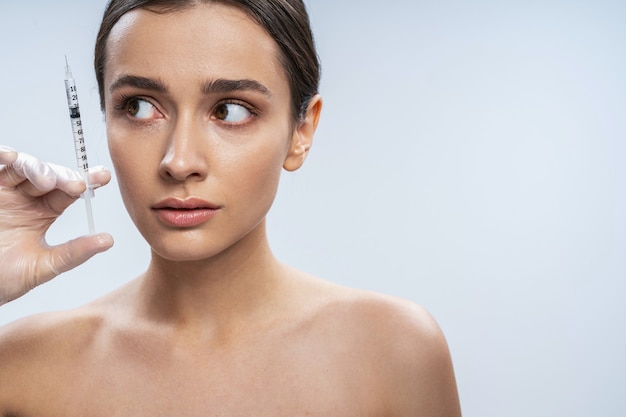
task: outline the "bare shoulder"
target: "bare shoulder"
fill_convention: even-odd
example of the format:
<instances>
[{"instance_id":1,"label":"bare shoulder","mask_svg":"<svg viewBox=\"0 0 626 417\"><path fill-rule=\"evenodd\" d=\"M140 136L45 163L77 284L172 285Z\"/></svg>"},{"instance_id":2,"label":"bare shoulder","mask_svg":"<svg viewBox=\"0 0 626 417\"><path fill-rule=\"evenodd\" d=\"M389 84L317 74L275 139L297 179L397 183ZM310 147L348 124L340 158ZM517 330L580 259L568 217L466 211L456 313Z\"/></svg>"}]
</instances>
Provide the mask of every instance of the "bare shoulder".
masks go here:
<instances>
[{"instance_id":1,"label":"bare shoulder","mask_svg":"<svg viewBox=\"0 0 626 417\"><path fill-rule=\"evenodd\" d=\"M4 355L11 355L17 358L22 357L31 357L53 346L68 347L68 340L75 340L78 335L85 334L88 329L98 325L98 317L94 314L88 314L88 310L81 309L71 311L44 313L24 318L0 328L0 358Z\"/></svg>"},{"instance_id":2,"label":"bare shoulder","mask_svg":"<svg viewBox=\"0 0 626 417\"><path fill-rule=\"evenodd\" d=\"M388 415L399 416L460 416L460 408L452 363L446 340L437 322L424 308L410 301L386 295L331 285L327 289L327 302L317 315L321 326L331 332L334 342L344 346L343 351L349 351L352 358L356 358L359 366L373 375L372 395L382 395L381 400L388 404Z\"/></svg>"},{"instance_id":3,"label":"bare shoulder","mask_svg":"<svg viewBox=\"0 0 626 417\"><path fill-rule=\"evenodd\" d=\"M80 357L93 341L102 325L102 318L89 309L82 308L77 310L65 312L44 313L19 320L0 328L0 401L0 412L10 400L19 402L22 396L29 394L25 387L33 387L32 381L42 382L38 385L54 384L58 377L70 368L71 361Z\"/></svg>"},{"instance_id":4,"label":"bare shoulder","mask_svg":"<svg viewBox=\"0 0 626 417\"><path fill-rule=\"evenodd\" d=\"M421 306L411 301L401 298L373 292L348 288L319 280L316 284L319 291L312 291L310 298L317 298L321 301L317 310L316 318L319 323L342 327L342 334L357 337L364 334L372 342L370 346L374 349L394 349L396 354L406 353L412 355L419 353L430 354L443 351L447 354L447 347L445 339L441 330L434 318Z\"/></svg>"}]
</instances>

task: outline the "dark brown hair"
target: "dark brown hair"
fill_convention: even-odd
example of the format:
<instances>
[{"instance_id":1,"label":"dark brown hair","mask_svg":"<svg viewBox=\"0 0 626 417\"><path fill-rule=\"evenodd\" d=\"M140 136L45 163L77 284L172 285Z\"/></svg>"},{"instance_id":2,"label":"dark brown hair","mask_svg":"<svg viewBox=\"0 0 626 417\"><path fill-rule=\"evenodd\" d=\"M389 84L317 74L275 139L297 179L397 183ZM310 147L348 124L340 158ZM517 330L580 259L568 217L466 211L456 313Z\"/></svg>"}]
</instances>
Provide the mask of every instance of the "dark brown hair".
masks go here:
<instances>
[{"instance_id":1,"label":"dark brown hair","mask_svg":"<svg viewBox=\"0 0 626 417\"><path fill-rule=\"evenodd\" d=\"M311 99L318 91L321 72L319 60L316 50L306 8L302 0L110 0L105 10L95 46L94 66L99 89L101 108L105 108L104 89L104 72L107 60L106 51L108 37L113 27L123 15L134 9L142 8L157 13L167 13L204 3L220 3L237 7L244 11L256 22L263 27L279 46L280 54L280 62L283 66L290 85L291 101L293 117L297 122L302 119Z\"/></svg>"}]
</instances>

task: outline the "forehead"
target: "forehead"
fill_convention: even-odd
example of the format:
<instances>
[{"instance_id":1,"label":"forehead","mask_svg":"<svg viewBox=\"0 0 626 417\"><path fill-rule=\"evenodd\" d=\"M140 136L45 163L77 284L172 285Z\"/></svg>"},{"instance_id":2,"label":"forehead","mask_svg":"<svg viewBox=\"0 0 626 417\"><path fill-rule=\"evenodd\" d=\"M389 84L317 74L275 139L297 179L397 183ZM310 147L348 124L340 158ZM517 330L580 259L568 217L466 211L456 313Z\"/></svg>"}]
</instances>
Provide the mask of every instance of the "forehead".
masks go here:
<instances>
[{"instance_id":1,"label":"forehead","mask_svg":"<svg viewBox=\"0 0 626 417\"><path fill-rule=\"evenodd\" d=\"M140 72L144 75L162 77L166 74L203 78L279 78L286 83L283 69L280 63L278 46L265 29L253 20L243 11L236 7L215 3L208 3L188 7L181 10L159 13L144 9L136 9L122 16L112 29L106 47L105 81L116 75L131 72Z\"/></svg>"}]
</instances>

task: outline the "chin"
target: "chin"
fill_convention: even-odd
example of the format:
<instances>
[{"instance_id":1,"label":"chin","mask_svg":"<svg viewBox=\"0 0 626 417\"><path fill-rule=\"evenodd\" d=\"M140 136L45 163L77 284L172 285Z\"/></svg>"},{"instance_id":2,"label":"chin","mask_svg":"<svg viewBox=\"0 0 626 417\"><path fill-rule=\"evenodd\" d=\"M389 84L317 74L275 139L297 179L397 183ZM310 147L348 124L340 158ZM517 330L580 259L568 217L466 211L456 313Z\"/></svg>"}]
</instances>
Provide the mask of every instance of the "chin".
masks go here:
<instances>
[{"instance_id":1,"label":"chin","mask_svg":"<svg viewBox=\"0 0 626 417\"><path fill-rule=\"evenodd\" d=\"M265 242L264 228L259 226L263 222L259 222L249 230L208 230L200 228L185 230L169 230L165 232L157 227L143 229L148 232L142 234L150 246L154 255L172 262L193 262L209 260L229 253L237 258L244 254L245 259L253 251Z\"/></svg>"},{"instance_id":2,"label":"chin","mask_svg":"<svg viewBox=\"0 0 626 417\"><path fill-rule=\"evenodd\" d=\"M152 247L153 256L157 256L165 260L172 262L196 262L210 259L220 252L211 252L204 250L192 250L188 247L175 249L169 248L166 249L162 248L156 248Z\"/></svg>"},{"instance_id":3,"label":"chin","mask_svg":"<svg viewBox=\"0 0 626 417\"><path fill-rule=\"evenodd\" d=\"M208 242L204 239L199 239L198 236L188 236L162 236L158 239L146 239L150 245L153 255L172 262L185 262L200 261L209 259L221 253L226 248L217 247L214 242Z\"/></svg>"}]
</instances>

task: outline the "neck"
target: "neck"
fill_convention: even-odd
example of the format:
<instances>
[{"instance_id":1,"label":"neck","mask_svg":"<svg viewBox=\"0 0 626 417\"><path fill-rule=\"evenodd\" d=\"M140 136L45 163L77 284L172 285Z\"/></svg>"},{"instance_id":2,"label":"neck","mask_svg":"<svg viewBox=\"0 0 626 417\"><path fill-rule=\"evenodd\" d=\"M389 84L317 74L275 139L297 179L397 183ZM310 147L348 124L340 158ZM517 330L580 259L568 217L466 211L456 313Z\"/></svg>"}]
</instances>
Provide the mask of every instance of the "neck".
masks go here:
<instances>
[{"instance_id":1,"label":"neck","mask_svg":"<svg viewBox=\"0 0 626 417\"><path fill-rule=\"evenodd\" d=\"M165 259L153 252L149 268L142 278L139 289L139 295L147 318L182 327L201 327L232 328L235 324L261 319L269 314L285 283L285 269L274 257L269 248L263 223L255 230L227 249L212 258L194 261L177 262Z\"/></svg>"}]
</instances>

